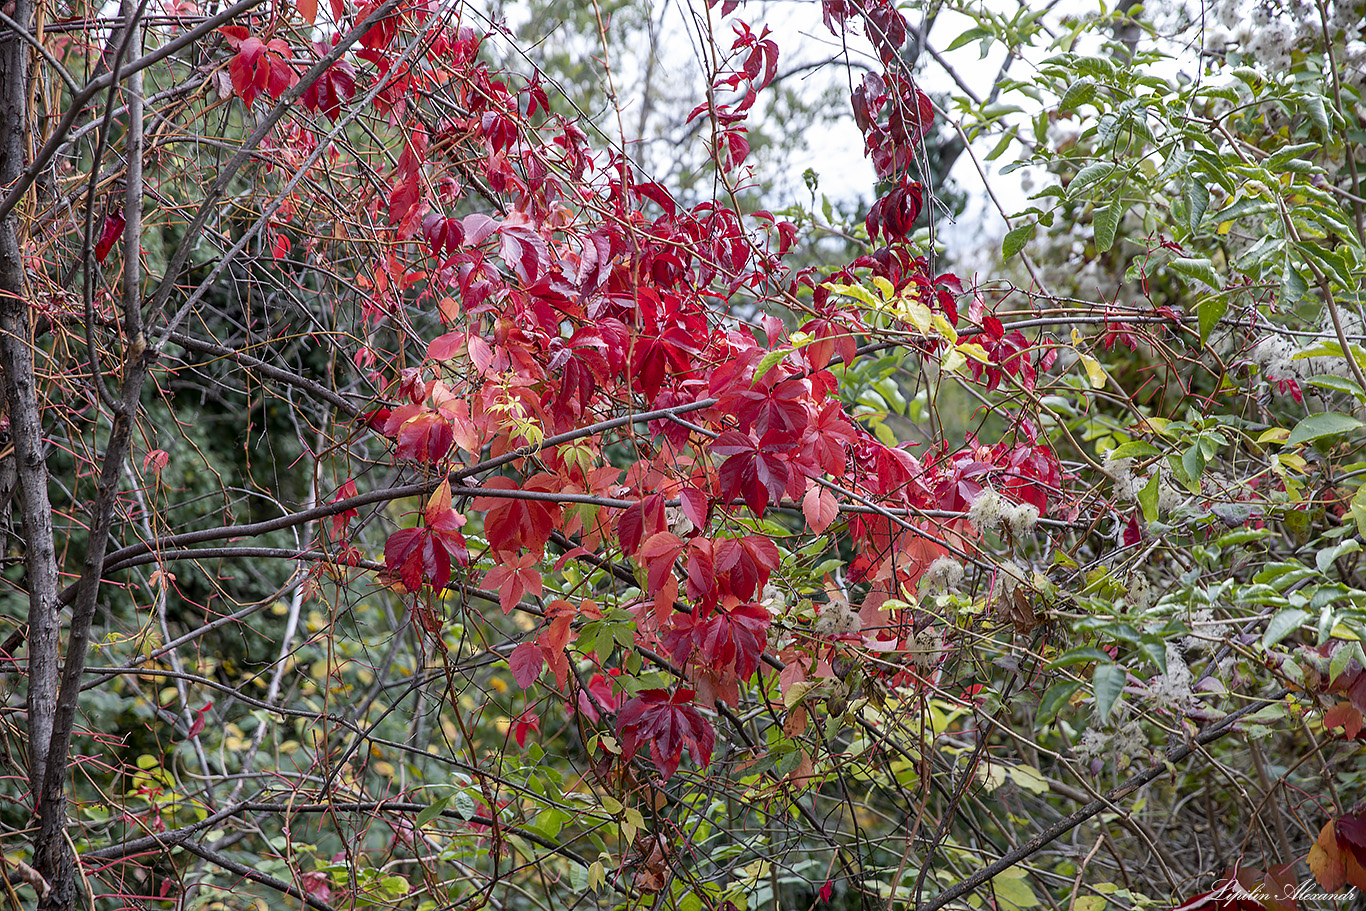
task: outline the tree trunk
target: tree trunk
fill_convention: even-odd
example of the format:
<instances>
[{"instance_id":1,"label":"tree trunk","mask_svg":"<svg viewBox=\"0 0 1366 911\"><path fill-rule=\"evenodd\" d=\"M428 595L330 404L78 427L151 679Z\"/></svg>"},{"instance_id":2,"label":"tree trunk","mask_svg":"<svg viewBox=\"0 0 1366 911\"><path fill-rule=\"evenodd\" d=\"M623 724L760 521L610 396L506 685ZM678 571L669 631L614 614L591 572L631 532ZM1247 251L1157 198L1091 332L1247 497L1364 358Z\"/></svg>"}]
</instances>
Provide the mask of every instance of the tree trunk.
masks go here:
<instances>
[{"instance_id":1,"label":"tree trunk","mask_svg":"<svg viewBox=\"0 0 1366 911\"><path fill-rule=\"evenodd\" d=\"M30 790L35 814L39 812L43 782L48 774L49 752L59 685L60 610L58 580L41 415L35 378L32 331L21 227L25 208L21 203L0 222L0 369L14 450L15 483L25 542L25 585L29 595L27 697ZM0 31L0 186L12 186L25 167L30 125L27 107L31 46L7 27ZM43 908L69 908L77 905L77 870L64 831L59 838L35 843L34 866L52 887ZM12 18L23 29L30 29L34 10L31 0L15 0ZM64 757L51 760L65 766Z\"/></svg>"}]
</instances>

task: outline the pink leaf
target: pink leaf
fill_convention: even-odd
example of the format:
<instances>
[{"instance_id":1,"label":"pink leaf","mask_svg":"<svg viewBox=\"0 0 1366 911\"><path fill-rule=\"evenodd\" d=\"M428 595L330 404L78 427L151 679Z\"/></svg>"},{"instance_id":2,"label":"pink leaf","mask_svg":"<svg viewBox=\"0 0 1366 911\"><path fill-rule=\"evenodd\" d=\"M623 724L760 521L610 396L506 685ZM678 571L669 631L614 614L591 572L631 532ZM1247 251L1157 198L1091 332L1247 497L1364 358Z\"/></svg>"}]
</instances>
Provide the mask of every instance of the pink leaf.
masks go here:
<instances>
[{"instance_id":1,"label":"pink leaf","mask_svg":"<svg viewBox=\"0 0 1366 911\"><path fill-rule=\"evenodd\" d=\"M524 642L516 646L509 658L509 667L518 685L525 689L531 686L539 677L544 664L544 659L541 649L533 642Z\"/></svg>"},{"instance_id":2,"label":"pink leaf","mask_svg":"<svg viewBox=\"0 0 1366 911\"><path fill-rule=\"evenodd\" d=\"M822 533L834 520L838 516L839 508L837 500L831 492L813 482L804 496L802 506L804 515L813 531L818 534Z\"/></svg>"}]
</instances>

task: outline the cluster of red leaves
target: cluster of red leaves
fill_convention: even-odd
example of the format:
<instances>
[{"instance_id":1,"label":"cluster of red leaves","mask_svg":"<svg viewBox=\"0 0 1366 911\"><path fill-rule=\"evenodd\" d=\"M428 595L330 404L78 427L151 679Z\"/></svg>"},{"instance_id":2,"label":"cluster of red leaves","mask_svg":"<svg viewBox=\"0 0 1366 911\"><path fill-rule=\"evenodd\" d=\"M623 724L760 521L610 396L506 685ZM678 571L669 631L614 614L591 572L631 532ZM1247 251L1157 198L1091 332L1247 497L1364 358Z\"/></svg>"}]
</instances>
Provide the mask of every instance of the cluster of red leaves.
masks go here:
<instances>
[{"instance_id":1,"label":"cluster of red leaves","mask_svg":"<svg viewBox=\"0 0 1366 911\"><path fill-rule=\"evenodd\" d=\"M415 591L428 583L438 592L444 589L450 577L452 561L467 565L468 557L465 539L459 530L466 522L465 517L451 509L451 491L448 483L443 482L431 496L422 514L422 524L414 528L398 530L389 536L384 552L386 569L410 591Z\"/></svg>"},{"instance_id":2,"label":"cluster of red leaves","mask_svg":"<svg viewBox=\"0 0 1366 911\"><path fill-rule=\"evenodd\" d=\"M277 100L291 87L298 82L298 74L289 62L292 52L287 42L279 37L264 41L250 34L245 26L225 26L220 30L229 46L237 52L229 64L229 74L235 92L249 109L260 94L264 93Z\"/></svg>"},{"instance_id":3,"label":"cluster of red leaves","mask_svg":"<svg viewBox=\"0 0 1366 911\"><path fill-rule=\"evenodd\" d=\"M363 425L391 442L394 458L441 478L471 460L526 455L526 445L549 435L580 433L578 440L538 451L536 464L517 458L500 475L472 477L460 492L479 515L491 565L478 584L497 592L504 612L544 593L542 560L553 535L578 539L563 560L589 556L599 566L612 548L636 565L643 593L632 608L635 642L669 654L687 677L677 690L642 692L619 707L606 671L578 693L577 707L591 722L612 711L628 757L646 742L661 775L673 774L685 749L704 765L715 735L697 704L731 701L761 666L772 621L763 592L781 557L769 537L736 532L731 514L798 507L813 532L840 529L842 490L893 509L964 509L984 483L1046 511L1061 480L1056 458L1031 432L1015 431L1007 442L926 456L880 442L844 410L832 365L854 363L865 328L858 313L832 299L827 283L882 279L958 324L961 285L954 275L934 274L908 241L923 206L923 188L903 175L932 120L928 99L900 75L869 76L855 93L855 111L879 173L897 180L867 216L870 239L884 243L832 275L798 274L778 283L797 228L765 212L744 215L713 199L684 208L660 185L640 179L620 156L594 160L582 130L553 115L537 79L516 85L478 59L479 40L463 29L429 29L433 53L444 58L440 86L460 116L417 111L436 77L431 68L403 65L391 51L398 33L430 13L404 6L369 29L356 56L373 66L377 107L402 136L386 192L372 194L370 215L392 228L390 250L361 282L366 317L378 324L399 314L407 296L433 301L447 330L430 341L420 365L396 356L387 375L374 348L357 351L356 364L388 380L389 404L363 416ZM851 580L872 581L883 598L916 580L933 559L966 546L959 524L850 515ZM414 527L393 532L384 550L387 574L409 591L443 589L468 557L449 482L439 485ZM740 24L712 87L737 100L699 108L713 120L720 165L736 168L748 153L743 121L775 74L779 49L768 34ZM575 621L602 619L595 605L555 599L545 605L540 630L509 656L515 680L528 688L549 664L562 691L571 692ZM229 68L243 101L282 93L295 75L286 49L242 33ZM810 287L813 311L795 345L780 320L766 316L758 326L717 321L718 305L736 296L781 299ZM1006 335L990 314L972 313L992 362L982 374L992 387L1007 373L1031 385L1034 368L1023 336ZM904 35L904 24L889 3L826 4L827 20L840 26L860 14L879 49ZM650 421L631 465L607 463L601 427L637 412L675 410ZM304 93L305 106L333 119L356 94L356 70L342 60ZM446 215L461 186L476 181L508 201L501 214ZM566 493L628 503L584 510L563 502ZM374 4L349 13L334 1L334 19L360 21ZM333 535L343 539L353 511L334 518ZM519 743L540 723L526 718L514 730Z\"/></svg>"},{"instance_id":4,"label":"cluster of red leaves","mask_svg":"<svg viewBox=\"0 0 1366 911\"><path fill-rule=\"evenodd\" d=\"M678 766L685 748L700 767L709 763L714 744L714 733L710 724L692 704L694 694L691 690L679 689L672 694L664 690L647 690L627 701L617 713L623 754L626 758L633 757L642 744L648 744L650 757L665 779L670 778Z\"/></svg>"},{"instance_id":5,"label":"cluster of red leaves","mask_svg":"<svg viewBox=\"0 0 1366 911\"><path fill-rule=\"evenodd\" d=\"M572 622L580 616L595 618L601 615L593 601L586 601L578 608L566 600L556 599L547 604L545 611L545 624L534 642L523 642L516 647L509 658L509 666L518 684L526 689L539 677L544 666L549 664L560 688L565 688L571 674L565 649L569 642ZM540 590L539 571L537 571L536 590Z\"/></svg>"},{"instance_id":6,"label":"cluster of red leaves","mask_svg":"<svg viewBox=\"0 0 1366 911\"><path fill-rule=\"evenodd\" d=\"M746 22L737 22L734 26L736 37L731 47L732 66L724 68L713 78L711 99L695 108L686 119L688 123L704 115L710 116L714 125L715 159L725 170L734 170L744 163L750 152L745 121L761 90L768 86L776 74L779 50L777 45L768 35L768 29L756 35ZM740 101L735 104L715 102L715 95L722 91L744 91Z\"/></svg>"},{"instance_id":7,"label":"cluster of red leaves","mask_svg":"<svg viewBox=\"0 0 1366 911\"><path fill-rule=\"evenodd\" d=\"M356 71L349 61L342 59L330 67L304 90L301 101L308 110L320 113L335 122L339 118L341 106L353 98L356 91ZM330 46L321 42L313 42L313 49L320 58L332 51ZM334 44L340 36L333 36Z\"/></svg>"},{"instance_id":8,"label":"cluster of red leaves","mask_svg":"<svg viewBox=\"0 0 1366 911\"><path fill-rule=\"evenodd\" d=\"M898 72L877 73L869 72L852 95L855 121L865 137L865 149L879 177L884 179L908 173L914 164L916 151L933 121L933 106L931 101L910 79Z\"/></svg>"},{"instance_id":9,"label":"cluster of red leaves","mask_svg":"<svg viewBox=\"0 0 1366 911\"><path fill-rule=\"evenodd\" d=\"M1341 641L1330 641L1319 647L1301 646L1298 656L1302 675L1302 687L1308 692L1323 696L1332 695L1343 697L1360 714L1366 714L1366 669L1354 655L1348 655L1341 669L1334 674L1332 666L1334 658L1340 650L1349 647Z\"/></svg>"}]
</instances>

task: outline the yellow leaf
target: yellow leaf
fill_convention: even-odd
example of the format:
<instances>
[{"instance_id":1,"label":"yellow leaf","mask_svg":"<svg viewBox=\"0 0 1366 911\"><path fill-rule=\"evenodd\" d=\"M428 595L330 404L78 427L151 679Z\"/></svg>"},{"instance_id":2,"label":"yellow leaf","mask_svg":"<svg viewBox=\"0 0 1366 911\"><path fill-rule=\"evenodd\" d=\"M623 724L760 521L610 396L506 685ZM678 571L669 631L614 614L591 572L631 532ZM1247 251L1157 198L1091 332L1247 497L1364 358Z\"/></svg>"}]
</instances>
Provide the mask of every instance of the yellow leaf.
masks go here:
<instances>
[{"instance_id":1,"label":"yellow leaf","mask_svg":"<svg viewBox=\"0 0 1366 911\"><path fill-rule=\"evenodd\" d=\"M932 323L937 332L947 340L951 346L957 346L958 336L956 330L943 315L937 313L932 315Z\"/></svg>"},{"instance_id":2,"label":"yellow leaf","mask_svg":"<svg viewBox=\"0 0 1366 911\"><path fill-rule=\"evenodd\" d=\"M1293 453L1287 454L1284 453L1272 458L1278 461L1280 465L1294 471L1299 474L1304 474L1307 470L1307 463L1305 459L1298 455Z\"/></svg>"},{"instance_id":3,"label":"yellow leaf","mask_svg":"<svg viewBox=\"0 0 1366 911\"><path fill-rule=\"evenodd\" d=\"M783 695L784 709L790 710L802 702L809 692L821 685L821 681L803 681L792 684Z\"/></svg>"},{"instance_id":4,"label":"yellow leaf","mask_svg":"<svg viewBox=\"0 0 1366 911\"><path fill-rule=\"evenodd\" d=\"M1084 366L1092 387L1098 389L1103 388L1107 382L1107 377L1105 371L1096 359L1086 354L1079 354L1080 358Z\"/></svg>"},{"instance_id":5,"label":"yellow leaf","mask_svg":"<svg viewBox=\"0 0 1366 911\"><path fill-rule=\"evenodd\" d=\"M964 343L957 346L957 350L966 356L983 364L990 364L990 358L985 350L980 344L974 343Z\"/></svg>"},{"instance_id":6,"label":"yellow leaf","mask_svg":"<svg viewBox=\"0 0 1366 911\"><path fill-rule=\"evenodd\" d=\"M1134 425L1131 429L1134 432L1145 432L1161 434L1165 434L1166 429L1170 421L1167 419L1156 417L1145 417Z\"/></svg>"},{"instance_id":7,"label":"yellow leaf","mask_svg":"<svg viewBox=\"0 0 1366 911\"><path fill-rule=\"evenodd\" d=\"M930 335L932 326L932 315L928 307L916 300L907 298L901 300L900 314L905 321L911 324L923 335Z\"/></svg>"},{"instance_id":8,"label":"yellow leaf","mask_svg":"<svg viewBox=\"0 0 1366 911\"><path fill-rule=\"evenodd\" d=\"M984 789L989 792L994 792L1004 783L1007 772L1007 768L999 764L983 762L978 768L978 776L982 781Z\"/></svg>"},{"instance_id":9,"label":"yellow leaf","mask_svg":"<svg viewBox=\"0 0 1366 911\"><path fill-rule=\"evenodd\" d=\"M881 294L884 301L890 301L893 297L895 293L895 289L891 282L880 276L873 276L870 281L878 290Z\"/></svg>"},{"instance_id":10,"label":"yellow leaf","mask_svg":"<svg viewBox=\"0 0 1366 911\"><path fill-rule=\"evenodd\" d=\"M1285 428L1271 428L1261 433L1257 439L1258 444L1270 442L1282 443L1289 437L1290 431Z\"/></svg>"},{"instance_id":11,"label":"yellow leaf","mask_svg":"<svg viewBox=\"0 0 1366 911\"><path fill-rule=\"evenodd\" d=\"M957 373L961 371L966 364L966 359L960 350L954 348L949 350L941 360L941 370L946 373Z\"/></svg>"},{"instance_id":12,"label":"yellow leaf","mask_svg":"<svg viewBox=\"0 0 1366 911\"><path fill-rule=\"evenodd\" d=\"M1043 794L1049 790L1048 784L1040 772L1032 766L1024 765L1012 766L1009 773L1016 785L1036 795Z\"/></svg>"}]
</instances>

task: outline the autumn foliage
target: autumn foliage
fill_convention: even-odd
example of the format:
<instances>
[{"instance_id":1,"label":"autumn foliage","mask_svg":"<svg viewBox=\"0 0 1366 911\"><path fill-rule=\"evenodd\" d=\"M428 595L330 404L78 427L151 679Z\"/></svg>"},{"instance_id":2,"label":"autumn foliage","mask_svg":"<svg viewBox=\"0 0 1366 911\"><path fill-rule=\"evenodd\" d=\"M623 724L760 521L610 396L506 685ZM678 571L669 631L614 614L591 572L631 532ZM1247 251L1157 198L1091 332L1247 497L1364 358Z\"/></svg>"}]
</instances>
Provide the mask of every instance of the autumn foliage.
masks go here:
<instances>
[{"instance_id":1,"label":"autumn foliage","mask_svg":"<svg viewBox=\"0 0 1366 911\"><path fill-rule=\"evenodd\" d=\"M592 892L632 907L732 909L789 896L818 906L940 908L978 889L1007 911L1040 905L1035 889L1078 890L1097 851L1060 851L1044 875L1021 864L1085 822L1104 840L1115 808L1228 734L1262 737L1291 720L1346 750L1362 739L1366 666L1355 632L1354 537L1366 515L1332 446L1362 422L1334 411L1289 424L1238 384L1255 375L1252 357L1211 334L1259 331L1205 302L1184 310L1152 289L1149 259L1214 285L1178 242L1151 233L1134 270L1150 299L1141 307L1049 294L1033 267L1031 291L951 270L930 229L940 217L924 168L946 113L902 58L917 29L891 0L821 3L829 38L868 49L847 98L878 192L847 221L759 196L762 122L786 75L778 37L733 0L697 5L706 77L681 124L705 146L707 179L684 186L647 171L613 130L577 111L546 73L501 65L508 33L461 3L244 0L223 13L172 3L152 25L127 8L105 33L66 20L47 53L107 66L80 92L71 76L8 97L42 139L6 164L4 339L7 423L28 546L11 561L16 621L2 657L26 682L24 747L12 773L34 847L18 868L48 909L99 901L188 902L215 875L322 909L376 905L476 908L542 888L546 907ZM1366 886L1366 815L1337 793L1295 806L1318 839L1261 822L1269 848L1219 850L1219 863L1168 883L1182 910L1296 906L1246 895L1294 888L1304 867L1325 890ZM1278 535L1284 560L1230 568L1228 584L1199 569ZM1189 245L1202 226L1201 187L1183 191ZM1256 754L1266 807L1284 797ZM182 168L180 144L224 155ZM1072 98L1052 111L1056 121L1093 102ZM1344 371L1317 387L1350 395ZM1123 873L1131 906L1153 905ZM1035 234L1008 234L1008 259ZM89 140L93 166L66 146Z\"/></svg>"}]
</instances>

